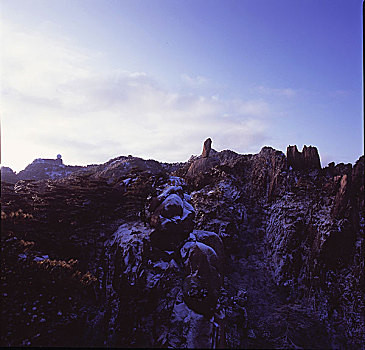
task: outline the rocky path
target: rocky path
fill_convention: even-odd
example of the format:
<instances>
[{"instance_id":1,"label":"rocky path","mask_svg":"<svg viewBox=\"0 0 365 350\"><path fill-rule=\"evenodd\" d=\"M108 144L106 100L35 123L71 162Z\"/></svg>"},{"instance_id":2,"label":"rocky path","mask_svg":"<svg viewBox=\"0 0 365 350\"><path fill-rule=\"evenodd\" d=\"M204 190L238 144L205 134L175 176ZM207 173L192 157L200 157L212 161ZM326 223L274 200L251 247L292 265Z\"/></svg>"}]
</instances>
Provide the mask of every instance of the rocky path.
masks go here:
<instances>
[{"instance_id":1,"label":"rocky path","mask_svg":"<svg viewBox=\"0 0 365 350\"><path fill-rule=\"evenodd\" d=\"M324 326L316 315L306 308L298 304L294 304L288 301L284 292L277 287L268 269L268 263L265 257L264 230L260 224L260 213L254 213L256 225L249 225L242 234L242 246L240 250L240 255L231 256L228 278L229 282L236 288L247 292L247 303L246 307L248 318L247 336L243 335L241 348L289 348L293 349L312 348L331 348Z\"/></svg>"}]
</instances>

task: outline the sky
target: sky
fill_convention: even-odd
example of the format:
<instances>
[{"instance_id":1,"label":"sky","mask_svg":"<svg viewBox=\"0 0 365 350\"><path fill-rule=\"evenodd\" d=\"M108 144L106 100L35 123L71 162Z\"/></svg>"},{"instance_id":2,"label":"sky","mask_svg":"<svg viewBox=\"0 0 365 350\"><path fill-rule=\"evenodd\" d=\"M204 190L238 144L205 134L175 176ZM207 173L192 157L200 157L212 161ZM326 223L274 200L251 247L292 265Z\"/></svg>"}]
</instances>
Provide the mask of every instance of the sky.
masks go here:
<instances>
[{"instance_id":1,"label":"sky","mask_svg":"<svg viewBox=\"0 0 365 350\"><path fill-rule=\"evenodd\" d=\"M36 158L54 158L61 153L65 164L80 165L103 163L122 154L169 162L180 162L200 153L205 139L211 136L215 150L230 149L243 154L258 153L263 146L270 146L285 153L287 145L312 145L318 148L323 167L330 162L354 163L363 153L362 0L56 0L0 0L0 68L1 164L18 172Z\"/></svg>"}]
</instances>

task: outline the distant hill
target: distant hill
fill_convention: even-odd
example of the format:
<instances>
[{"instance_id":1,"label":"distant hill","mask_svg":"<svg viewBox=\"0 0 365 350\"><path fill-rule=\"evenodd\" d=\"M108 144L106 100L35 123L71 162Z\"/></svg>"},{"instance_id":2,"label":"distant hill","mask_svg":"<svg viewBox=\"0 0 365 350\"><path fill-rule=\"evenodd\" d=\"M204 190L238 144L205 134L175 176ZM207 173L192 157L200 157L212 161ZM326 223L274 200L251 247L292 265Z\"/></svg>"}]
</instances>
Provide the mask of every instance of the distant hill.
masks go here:
<instances>
[{"instance_id":1,"label":"distant hill","mask_svg":"<svg viewBox=\"0 0 365 350\"><path fill-rule=\"evenodd\" d=\"M1 167L1 180L7 182L11 183L15 183L20 180L33 180L56 179L61 178L67 176L76 171L84 170L86 168L81 166L76 166L64 165L62 159L59 154L56 159L46 159L40 158L36 159L23 170L16 174L11 168L7 167Z\"/></svg>"}]
</instances>

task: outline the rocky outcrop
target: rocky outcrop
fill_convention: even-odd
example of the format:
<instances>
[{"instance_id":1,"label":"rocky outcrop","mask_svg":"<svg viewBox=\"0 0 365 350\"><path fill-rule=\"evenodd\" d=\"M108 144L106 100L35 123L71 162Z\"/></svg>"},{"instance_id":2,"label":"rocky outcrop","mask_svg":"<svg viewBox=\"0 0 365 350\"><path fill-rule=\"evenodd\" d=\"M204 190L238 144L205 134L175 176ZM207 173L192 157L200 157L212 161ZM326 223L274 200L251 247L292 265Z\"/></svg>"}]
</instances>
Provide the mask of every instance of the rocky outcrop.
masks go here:
<instances>
[{"instance_id":1,"label":"rocky outcrop","mask_svg":"<svg viewBox=\"0 0 365 350\"><path fill-rule=\"evenodd\" d=\"M349 168L346 174L335 176L337 184L337 191L334 200L332 211L332 216L335 218L339 218L352 217L352 221L358 222L358 219L353 217L354 212L364 212L364 198L359 195L364 192L364 157L362 155L356 163L353 169Z\"/></svg>"},{"instance_id":2,"label":"rocky outcrop","mask_svg":"<svg viewBox=\"0 0 365 350\"><path fill-rule=\"evenodd\" d=\"M201 156L191 158L187 163L170 165L132 157L119 157L54 180L20 180L15 185L2 181L1 186L1 291L3 299L0 346L39 346L217 348L360 348L364 342L364 321L361 314L364 309L364 156L353 165L339 163L320 169L318 153L313 147L304 147L301 153L294 147L288 147L288 156L270 147L265 147L257 154L241 155L229 150L216 152L207 139Z\"/></svg>"},{"instance_id":3,"label":"rocky outcrop","mask_svg":"<svg viewBox=\"0 0 365 350\"><path fill-rule=\"evenodd\" d=\"M288 167L292 167L295 170L317 169L321 169L320 160L317 148L312 146L306 147L308 146L304 145L302 152L299 152L296 145L292 146L287 146L287 161Z\"/></svg>"},{"instance_id":4,"label":"rocky outcrop","mask_svg":"<svg viewBox=\"0 0 365 350\"><path fill-rule=\"evenodd\" d=\"M209 157L209 156L211 152L211 145L212 141L209 137L204 143L201 157L193 161L188 170L186 174L186 178L193 179L201 174L203 174L207 172L213 167L219 164L219 160L215 157Z\"/></svg>"},{"instance_id":5,"label":"rocky outcrop","mask_svg":"<svg viewBox=\"0 0 365 350\"><path fill-rule=\"evenodd\" d=\"M277 151L270 147L263 147L260 152L252 158L251 164L251 172L250 176L251 192L251 197L261 200L270 201L282 194L285 190L285 185L287 174L287 163L284 155L281 151Z\"/></svg>"},{"instance_id":6,"label":"rocky outcrop","mask_svg":"<svg viewBox=\"0 0 365 350\"><path fill-rule=\"evenodd\" d=\"M151 215L147 219L151 225L146 225L137 221L122 224L107 243L109 250L115 252L113 286L118 293L122 312L118 321L122 341L118 344L132 344L148 347L162 346L171 347L197 347L212 348L218 338L217 327L212 318L215 313L223 277L223 268L224 248L221 240L214 232L192 230L191 224L187 226L183 217L187 211L194 216L194 210L189 203L191 197L184 192L182 179L174 178L168 186L163 186L160 194L150 200L149 208ZM148 304L141 303L142 298Z\"/></svg>"},{"instance_id":7,"label":"rocky outcrop","mask_svg":"<svg viewBox=\"0 0 365 350\"><path fill-rule=\"evenodd\" d=\"M209 152L210 154L212 141L209 137L208 139L206 139L203 146L202 157L203 158L208 158L209 156Z\"/></svg>"}]
</instances>

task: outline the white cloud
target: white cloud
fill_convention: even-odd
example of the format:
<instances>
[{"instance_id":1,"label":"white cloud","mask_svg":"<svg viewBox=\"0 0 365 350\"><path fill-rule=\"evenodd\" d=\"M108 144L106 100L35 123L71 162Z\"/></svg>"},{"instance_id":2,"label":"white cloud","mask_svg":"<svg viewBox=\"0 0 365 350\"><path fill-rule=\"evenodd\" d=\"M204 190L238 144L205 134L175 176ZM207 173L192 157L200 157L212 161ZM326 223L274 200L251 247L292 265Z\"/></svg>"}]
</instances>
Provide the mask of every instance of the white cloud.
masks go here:
<instances>
[{"instance_id":1,"label":"white cloud","mask_svg":"<svg viewBox=\"0 0 365 350\"><path fill-rule=\"evenodd\" d=\"M112 157L128 154L165 161L185 161L193 154L200 154L202 141L209 136L213 139L213 147L219 150L230 148L242 152L258 151L268 135L270 107L263 99L249 101L223 99L216 96L206 96L191 92L178 93L162 87L157 80L142 72L130 72L100 68L99 55L73 46L69 40L62 38L50 38L41 33L20 31L13 27L3 25L3 53L1 57L2 131L2 163L19 170L37 157L52 157L61 152L66 164L83 164L104 162ZM184 79L192 84L206 84L204 77L192 78L185 73Z\"/></svg>"}]
</instances>

